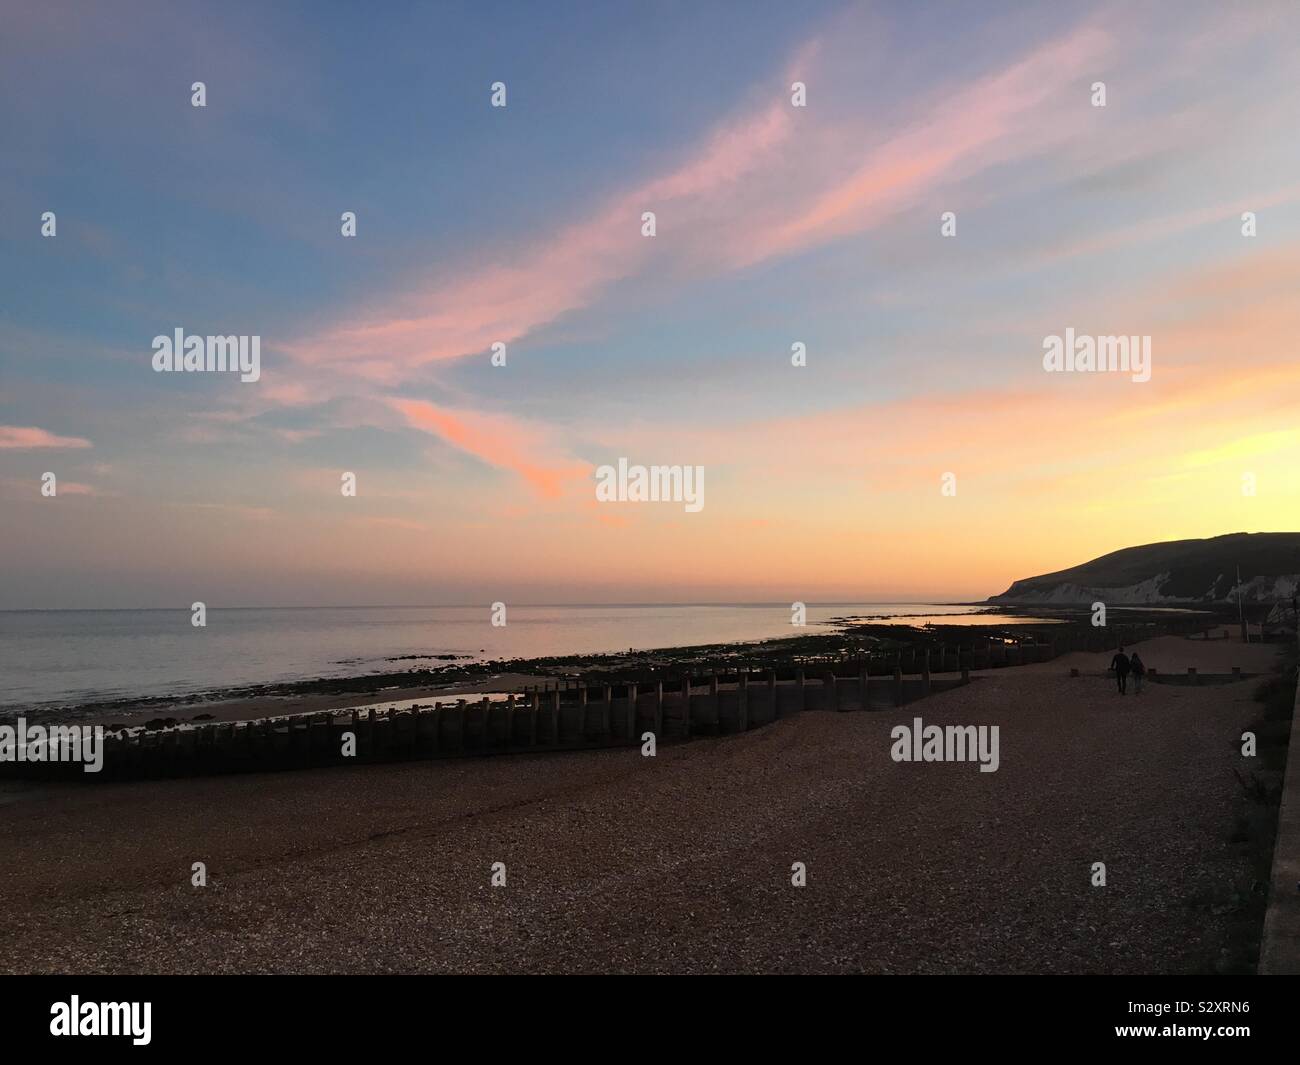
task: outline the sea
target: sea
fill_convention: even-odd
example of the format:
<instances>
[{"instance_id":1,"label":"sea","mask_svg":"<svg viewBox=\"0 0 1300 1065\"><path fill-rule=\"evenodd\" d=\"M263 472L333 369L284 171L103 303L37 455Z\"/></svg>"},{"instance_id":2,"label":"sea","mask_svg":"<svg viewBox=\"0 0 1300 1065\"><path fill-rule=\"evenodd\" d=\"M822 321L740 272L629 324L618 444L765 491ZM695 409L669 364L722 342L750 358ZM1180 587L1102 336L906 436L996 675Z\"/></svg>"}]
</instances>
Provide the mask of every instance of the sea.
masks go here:
<instances>
[{"instance_id":1,"label":"sea","mask_svg":"<svg viewBox=\"0 0 1300 1065\"><path fill-rule=\"evenodd\" d=\"M504 626L493 626L491 606L276 608L209 608L204 627L194 627L188 609L0 611L0 713L136 697L186 695L281 682L392 672L443 664L438 656L454 655L479 660L626 651L733 642L834 631L836 620L849 616L906 624L986 624L1025 619L983 614L974 606L903 603L807 604L806 629L791 627L791 603L778 604L535 606L507 606Z\"/></svg>"}]
</instances>

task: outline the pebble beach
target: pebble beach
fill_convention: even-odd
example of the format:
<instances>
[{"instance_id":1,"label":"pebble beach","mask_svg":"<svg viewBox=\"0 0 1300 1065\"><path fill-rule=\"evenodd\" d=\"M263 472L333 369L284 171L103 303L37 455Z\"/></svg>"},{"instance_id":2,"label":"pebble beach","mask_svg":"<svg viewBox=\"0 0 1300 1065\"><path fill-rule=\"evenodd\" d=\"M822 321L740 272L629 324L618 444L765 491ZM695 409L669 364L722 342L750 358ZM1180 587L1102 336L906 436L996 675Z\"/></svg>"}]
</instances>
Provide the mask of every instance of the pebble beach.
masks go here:
<instances>
[{"instance_id":1,"label":"pebble beach","mask_svg":"<svg viewBox=\"0 0 1300 1065\"><path fill-rule=\"evenodd\" d=\"M6 783L0 793L0 901L9 917L0 930L0 970L11 973L540 972L1194 973L1229 967L1252 882L1249 856L1233 832L1243 813L1239 735L1259 714L1252 683L1197 687L1152 684L1139 696L1119 697L1099 655L1073 654L1042 665L1000 670L892 712L804 713L742 735L661 746L653 759L629 749L422 762L185 780L69 785ZM896 763L889 758L891 728L920 716L926 723L999 726L1002 753L998 772L981 773L973 763ZM1164 637L1139 646L1145 660L1165 672L1271 669L1274 648ZM194 862L206 866L207 887L191 885ZM806 887L791 885L793 864L806 868ZM1106 886L1091 883L1096 862L1106 866ZM492 886L494 863L504 863L505 886Z\"/></svg>"}]
</instances>

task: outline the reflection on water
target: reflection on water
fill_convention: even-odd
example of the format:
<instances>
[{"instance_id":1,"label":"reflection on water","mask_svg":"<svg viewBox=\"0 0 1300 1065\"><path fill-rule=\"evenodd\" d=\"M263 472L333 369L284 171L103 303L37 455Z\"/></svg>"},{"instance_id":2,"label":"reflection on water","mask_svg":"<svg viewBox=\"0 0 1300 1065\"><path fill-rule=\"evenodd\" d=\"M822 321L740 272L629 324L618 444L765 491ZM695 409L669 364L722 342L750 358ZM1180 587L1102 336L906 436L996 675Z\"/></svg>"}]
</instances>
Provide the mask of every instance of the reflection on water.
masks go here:
<instances>
[{"instance_id":1,"label":"reflection on water","mask_svg":"<svg viewBox=\"0 0 1300 1065\"><path fill-rule=\"evenodd\" d=\"M1066 619L1059 617L1036 617L998 613L931 613L910 614L872 614L845 616L843 620L855 623L876 623L920 627L932 625L967 626L1003 626L1033 624L1054 624L1065 623ZM975 608L966 608L971 612Z\"/></svg>"},{"instance_id":2,"label":"reflection on water","mask_svg":"<svg viewBox=\"0 0 1300 1065\"><path fill-rule=\"evenodd\" d=\"M189 610L0 611L0 706L12 712L30 706L153 696L173 696L307 679L397 673L464 660L481 661L731 643L832 631L848 617L912 625L1025 623L1027 619L977 613L982 608L962 605L851 603L807 605L807 627L791 627L791 604L573 606L509 606L505 627L492 626L490 606L251 609L208 608L206 628L193 628Z\"/></svg>"}]
</instances>

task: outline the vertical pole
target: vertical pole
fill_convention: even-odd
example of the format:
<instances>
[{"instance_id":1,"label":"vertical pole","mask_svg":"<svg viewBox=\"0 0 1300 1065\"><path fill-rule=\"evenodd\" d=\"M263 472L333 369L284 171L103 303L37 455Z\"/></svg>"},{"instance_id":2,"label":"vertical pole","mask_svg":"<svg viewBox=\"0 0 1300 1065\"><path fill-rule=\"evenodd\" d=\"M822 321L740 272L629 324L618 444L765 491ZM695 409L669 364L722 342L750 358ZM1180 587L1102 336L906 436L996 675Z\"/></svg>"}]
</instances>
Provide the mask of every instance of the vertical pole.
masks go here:
<instances>
[{"instance_id":1,"label":"vertical pole","mask_svg":"<svg viewBox=\"0 0 1300 1065\"><path fill-rule=\"evenodd\" d=\"M627 740L632 743L636 743L636 725L637 683L629 683L628 688L628 714L625 726Z\"/></svg>"}]
</instances>

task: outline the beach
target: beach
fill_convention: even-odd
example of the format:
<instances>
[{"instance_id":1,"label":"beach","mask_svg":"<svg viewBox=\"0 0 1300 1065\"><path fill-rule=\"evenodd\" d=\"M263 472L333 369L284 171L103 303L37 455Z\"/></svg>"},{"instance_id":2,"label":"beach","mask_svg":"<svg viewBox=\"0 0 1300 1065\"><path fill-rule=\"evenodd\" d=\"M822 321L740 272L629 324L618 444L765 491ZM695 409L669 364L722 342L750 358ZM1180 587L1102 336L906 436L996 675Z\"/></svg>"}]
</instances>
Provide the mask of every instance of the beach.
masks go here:
<instances>
[{"instance_id":1,"label":"beach","mask_svg":"<svg viewBox=\"0 0 1300 1065\"><path fill-rule=\"evenodd\" d=\"M1254 872L1248 843L1242 840L1241 734L1260 714L1250 682L1202 687L1152 684L1140 695L1120 697L1103 673L1110 655L1074 653L1049 662L976 675L973 683L888 712L803 713L741 735L660 746L653 759L632 748L103 785L3 783L0 898L9 917L0 933L0 968L7 972L1107 972L1111 973L1249 971ZM997 773L981 773L973 763L896 763L889 758L891 727L924 722L999 726L1002 753ZM1276 647L1162 637L1137 646L1161 672L1268 672ZM207 887L191 885L195 861L206 864ZM793 863L806 866L807 886L791 886ZM1096 862L1106 864L1106 887L1092 886ZM492 887L493 863L504 863L505 886Z\"/></svg>"}]
</instances>

